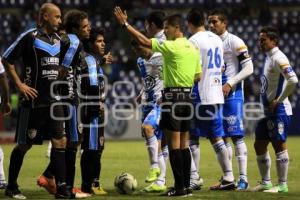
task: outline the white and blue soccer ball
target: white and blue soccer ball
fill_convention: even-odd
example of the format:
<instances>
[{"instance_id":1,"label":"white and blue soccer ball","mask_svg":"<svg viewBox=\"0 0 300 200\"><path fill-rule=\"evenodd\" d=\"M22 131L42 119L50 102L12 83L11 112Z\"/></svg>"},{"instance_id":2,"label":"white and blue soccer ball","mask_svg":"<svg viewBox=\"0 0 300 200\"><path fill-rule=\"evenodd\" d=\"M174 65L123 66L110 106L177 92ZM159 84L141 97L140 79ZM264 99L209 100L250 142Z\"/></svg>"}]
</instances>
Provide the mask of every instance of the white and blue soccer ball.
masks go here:
<instances>
[{"instance_id":1,"label":"white and blue soccer ball","mask_svg":"<svg viewBox=\"0 0 300 200\"><path fill-rule=\"evenodd\" d=\"M137 181L134 176L126 172L124 172L119 175L115 177L114 184L115 187L118 193L123 194L132 194L137 188Z\"/></svg>"}]
</instances>

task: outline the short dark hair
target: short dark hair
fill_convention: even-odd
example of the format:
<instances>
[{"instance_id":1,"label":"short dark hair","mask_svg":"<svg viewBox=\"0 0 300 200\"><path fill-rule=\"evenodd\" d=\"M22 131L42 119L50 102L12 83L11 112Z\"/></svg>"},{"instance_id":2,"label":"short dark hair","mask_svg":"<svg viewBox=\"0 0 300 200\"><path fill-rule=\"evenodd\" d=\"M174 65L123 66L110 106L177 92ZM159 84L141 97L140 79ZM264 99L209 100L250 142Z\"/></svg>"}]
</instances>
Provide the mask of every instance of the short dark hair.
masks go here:
<instances>
[{"instance_id":1,"label":"short dark hair","mask_svg":"<svg viewBox=\"0 0 300 200\"><path fill-rule=\"evenodd\" d=\"M147 16L145 20L150 24L153 23L159 28L162 29L163 27L163 22L165 17L165 13L161 11L154 11L152 12Z\"/></svg>"},{"instance_id":2,"label":"short dark hair","mask_svg":"<svg viewBox=\"0 0 300 200\"><path fill-rule=\"evenodd\" d=\"M278 45L279 41L279 32L277 28L272 26L264 26L266 27L262 27L262 30L261 28L260 33L265 33L270 40L275 41L276 45Z\"/></svg>"},{"instance_id":3,"label":"short dark hair","mask_svg":"<svg viewBox=\"0 0 300 200\"><path fill-rule=\"evenodd\" d=\"M212 15L217 15L220 21L227 23L228 20L227 15L224 9L223 9L217 8L219 9L214 9L209 11L209 16Z\"/></svg>"},{"instance_id":4,"label":"short dark hair","mask_svg":"<svg viewBox=\"0 0 300 200\"><path fill-rule=\"evenodd\" d=\"M98 36L101 35L104 37L104 33L105 33L104 29L100 28L93 27L90 32L90 36L88 40L88 42L93 43L96 41Z\"/></svg>"},{"instance_id":5,"label":"short dark hair","mask_svg":"<svg viewBox=\"0 0 300 200\"><path fill-rule=\"evenodd\" d=\"M184 24L183 21L182 16L179 14L176 14L168 16L163 20L165 21L172 26L179 26L180 30L183 31Z\"/></svg>"},{"instance_id":6,"label":"short dark hair","mask_svg":"<svg viewBox=\"0 0 300 200\"><path fill-rule=\"evenodd\" d=\"M80 24L83 20L88 18L88 16L86 12L75 9L74 9L67 12L64 17L64 26L67 33L74 33L74 28L75 30L79 29L80 25Z\"/></svg>"},{"instance_id":7,"label":"short dark hair","mask_svg":"<svg viewBox=\"0 0 300 200\"><path fill-rule=\"evenodd\" d=\"M187 16L187 21L193 25L197 27L202 26L204 26L205 20L204 13L202 9L194 8L190 10Z\"/></svg>"}]
</instances>

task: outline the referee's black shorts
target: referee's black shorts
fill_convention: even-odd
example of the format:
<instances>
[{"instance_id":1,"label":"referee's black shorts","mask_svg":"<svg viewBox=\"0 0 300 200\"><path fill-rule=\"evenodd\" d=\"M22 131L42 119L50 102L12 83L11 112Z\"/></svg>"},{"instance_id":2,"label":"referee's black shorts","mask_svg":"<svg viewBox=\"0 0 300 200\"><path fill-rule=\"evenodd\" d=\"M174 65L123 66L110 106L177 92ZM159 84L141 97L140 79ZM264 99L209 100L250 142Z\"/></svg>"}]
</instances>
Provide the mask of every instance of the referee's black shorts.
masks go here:
<instances>
[{"instance_id":1,"label":"referee's black shorts","mask_svg":"<svg viewBox=\"0 0 300 200\"><path fill-rule=\"evenodd\" d=\"M160 123L160 128L164 130L165 129L172 131L181 132L185 132L190 130L191 118L192 120L193 112L193 106L191 96L191 88L165 88L162 94L161 116Z\"/></svg>"}]
</instances>

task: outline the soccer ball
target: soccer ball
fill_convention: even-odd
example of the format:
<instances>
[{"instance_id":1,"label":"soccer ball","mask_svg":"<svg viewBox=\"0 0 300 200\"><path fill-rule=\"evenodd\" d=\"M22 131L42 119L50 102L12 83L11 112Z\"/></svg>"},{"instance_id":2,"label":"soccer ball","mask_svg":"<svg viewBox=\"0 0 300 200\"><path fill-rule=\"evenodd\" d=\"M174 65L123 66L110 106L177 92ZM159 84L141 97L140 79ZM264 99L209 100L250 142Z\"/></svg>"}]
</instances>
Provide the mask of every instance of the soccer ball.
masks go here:
<instances>
[{"instance_id":1,"label":"soccer ball","mask_svg":"<svg viewBox=\"0 0 300 200\"><path fill-rule=\"evenodd\" d=\"M115 177L114 184L115 187L118 193L123 194L131 194L136 190L137 186L137 181L134 177L133 175L129 174L130 173L123 172L123 173Z\"/></svg>"}]
</instances>

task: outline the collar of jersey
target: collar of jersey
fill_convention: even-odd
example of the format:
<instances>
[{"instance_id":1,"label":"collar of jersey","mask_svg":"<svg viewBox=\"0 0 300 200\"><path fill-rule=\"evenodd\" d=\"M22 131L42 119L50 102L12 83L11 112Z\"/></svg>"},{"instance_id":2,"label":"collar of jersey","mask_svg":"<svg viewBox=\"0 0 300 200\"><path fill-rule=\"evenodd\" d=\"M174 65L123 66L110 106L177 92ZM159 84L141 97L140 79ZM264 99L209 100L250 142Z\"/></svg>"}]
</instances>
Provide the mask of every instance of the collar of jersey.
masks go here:
<instances>
[{"instance_id":1,"label":"collar of jersey","mask_svg":"<svg viewBox=\"0 0 300 200\"><path fill-rule=\"evenodd\" d=\"M278 47L275 47L270 50L271 51L266 52L267 56L271 57L271 56L275 54L279 49Z\"/></svg>"},{"instance_id":2,"label":"collar of jersey","mask_svg":"<svg viewBox=\"0 0 300 200\"><path fill-rule=\"evenodd\" d=\"M227 32L229 31L225 31L222 35L220 35L221 40L224 41L227 37L229 33Z\"/></svg>"}]
</instances>

